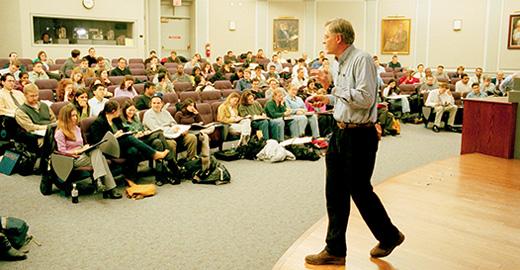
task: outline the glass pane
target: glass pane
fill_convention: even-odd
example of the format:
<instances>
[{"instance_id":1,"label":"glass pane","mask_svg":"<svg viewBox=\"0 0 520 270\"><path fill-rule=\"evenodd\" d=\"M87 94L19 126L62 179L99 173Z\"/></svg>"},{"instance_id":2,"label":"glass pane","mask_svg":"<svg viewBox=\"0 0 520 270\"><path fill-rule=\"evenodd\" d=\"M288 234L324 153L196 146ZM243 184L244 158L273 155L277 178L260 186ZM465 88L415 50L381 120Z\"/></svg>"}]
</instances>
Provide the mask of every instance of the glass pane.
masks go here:
<instances>
[{"instance_id":1,"label":"glass pane","mask_svg":"<svg viewBox=\"0 0 520 270\"><path fill-rule=\"evenodd\" d=\"M33 39L36 44L83 44L104 45L133 46L133 22L127 22L109 21L61 18L39 17L33 17L33 24L34 34Z\"/></svg>"}]
</instances>

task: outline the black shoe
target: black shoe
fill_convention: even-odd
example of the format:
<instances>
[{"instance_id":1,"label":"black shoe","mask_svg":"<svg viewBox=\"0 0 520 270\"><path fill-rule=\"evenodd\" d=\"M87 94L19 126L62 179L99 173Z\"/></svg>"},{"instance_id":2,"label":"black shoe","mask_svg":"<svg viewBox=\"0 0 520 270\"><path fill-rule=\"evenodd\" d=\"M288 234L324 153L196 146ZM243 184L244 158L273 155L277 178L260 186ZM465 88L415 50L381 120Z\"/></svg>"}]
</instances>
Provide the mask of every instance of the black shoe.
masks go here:
<instances>
[{"instance_id":1,"label":"black shoe","mask_svg":"<svg viewBox=\"0 0 520 270\"><path fill-rule=\"evenodd\" d=\"M16 249L12 247L10 249L3 254L0 255L0 260L11 261L15 261L24 260L28 257L27 256L25 253L21 252Z\"/></svg>"},{"instance_id":2,"label":"black shoe","mask_svg":"<svg viewBox=\"0 0 520 270\"><path fill-rule=\"evenodd\" d=\"M172 185L177 185L181 184L181 179L176 177L168 177L167 180L168 178L168 183L170 183Z\"/></svg>"},{"instance_id":3,"label":"black shoe","mask_svg":"<svg viewBox=\"0 0 520 270\"><path fill-rule=\"evenodd\" d=\"M440 131L439 127L435 125L434 125L432 129L435 133L439 133Z\"/></svg>"},{"instance_id":4,"label":"black shoe","mask_svg":"<svg viewBox=\"0 0 520 270\"><path fill-rule=\"evenodd\" d=\"M446 125L445 130L451 132L457 132L457 130L451 126L450 125Z\"/></svg>"},{"instance_id":5,"label":"black shoe","mask_svg":"<svg viewBox=\"0 0 520 270\"><path fill-rule=\"evenodd\" d=\"M399 231L399 236L397 241L395 243L391 244L386 244L380 243L370 251L370 255L375 258L379 258L388 256L391 252L405 240L405 236L400 232Z\"/></svg>"},{"instance_id":6,"label":"black shoe","mask_svg":"<svg viewBox=\"0 0 520 270\"><path fill-rule=\"evenodd\" d=\"M103 192L103 198L106 199L120 199L122 198L122 194L115 190L116 189L113 189Z\"/></svg>"},{"instance_id":7,"label":"black shoe","mask_svg":"<svg viewBox=\"0 0 520 270\"><path fill-rule=\"evenodd\" d=\"M44 173L42 176L40 184L40 192L45 196L51 195L52 193L52 189L53 185L51 177Z\"/></svg>"}]
</instances>

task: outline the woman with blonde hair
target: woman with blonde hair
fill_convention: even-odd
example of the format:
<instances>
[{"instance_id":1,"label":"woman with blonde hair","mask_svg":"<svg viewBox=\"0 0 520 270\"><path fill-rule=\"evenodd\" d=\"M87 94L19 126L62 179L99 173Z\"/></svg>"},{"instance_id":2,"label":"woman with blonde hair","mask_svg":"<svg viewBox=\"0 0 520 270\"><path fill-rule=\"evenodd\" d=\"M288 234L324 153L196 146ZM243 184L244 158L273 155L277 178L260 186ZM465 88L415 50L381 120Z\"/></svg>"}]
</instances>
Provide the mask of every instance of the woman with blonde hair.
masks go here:
<instances>
[{"instance_id":1,"label":"woman with blonde hair","mask_svg":"<svg viewBox=\"0 0 520 270\"><path fill-rule=\"evenodd\" d=\"M240 134L240 138L239 145L246 144L249 140L251 132L251 120L240 116L238 112L238 108L240 96L237 92L232 92L226 99L218 108L217 121L230 125L230 134Z\"/></svg>"},{"instance_id":2,"label":"woman with blonde hair","mask_svg":"<svg viewBox=\"0 0 520 270\"><path fill-rule=\"evenodd\" d=\"M99 190L103 190L103 198L119 199L123 196L115 190L116 184L106 160L103 154L99 148L95 148L89 151L84 151L89 148L88 144L84 145L80 129L78 126L78 112L73 104L68 104L61 109L58 116L57 127L55 134L55 140L57 144L57 150L62 153L74 156L73 166L76 167L92 166L93 170L93 176Z\"/></svg>"}]
</instances>

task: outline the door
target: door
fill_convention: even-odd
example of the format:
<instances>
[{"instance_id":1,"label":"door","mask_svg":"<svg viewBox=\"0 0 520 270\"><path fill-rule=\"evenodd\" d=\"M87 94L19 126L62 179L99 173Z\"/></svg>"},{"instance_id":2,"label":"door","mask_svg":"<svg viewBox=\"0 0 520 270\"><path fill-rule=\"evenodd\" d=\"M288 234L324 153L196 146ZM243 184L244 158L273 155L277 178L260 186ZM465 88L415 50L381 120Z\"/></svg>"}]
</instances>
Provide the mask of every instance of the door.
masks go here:
<instances>
[{"instance_id":1,"label":"door","mask_svg":"<svg viewBox=\"0 0 520 270\"><path fill-rule=\"evenodd\" d=\"M164 58L170 56L171 50L175 50L178 56L183 56L190 60L191 54L191 46L190 42L191 38L190 33L190 19L186 18L177 18L161 17L161 54Z\"/></svg>"}]
</instances>

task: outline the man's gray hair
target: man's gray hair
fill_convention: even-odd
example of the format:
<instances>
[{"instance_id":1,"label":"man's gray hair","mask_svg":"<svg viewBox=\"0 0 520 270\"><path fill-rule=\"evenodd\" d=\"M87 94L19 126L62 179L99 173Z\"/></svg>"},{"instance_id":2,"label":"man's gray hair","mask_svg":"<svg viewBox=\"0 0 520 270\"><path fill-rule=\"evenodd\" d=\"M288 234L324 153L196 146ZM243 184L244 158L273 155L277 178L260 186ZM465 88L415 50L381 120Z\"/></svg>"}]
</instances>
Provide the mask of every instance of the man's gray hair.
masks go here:
<instances>
[{"instance_id":1,"label":"man's gray hair","mask_svg":"<svg viewBox=\"0 0 520 270\"><path fill-rule=\"evenodd\" d=\"M338 34L342 36L342 41L349 45L353 44L353 43L355 39L355 33L351 23L344 19L339 18L328 21L325 25L330 33Z\"/></svg>"}]
</instances>

